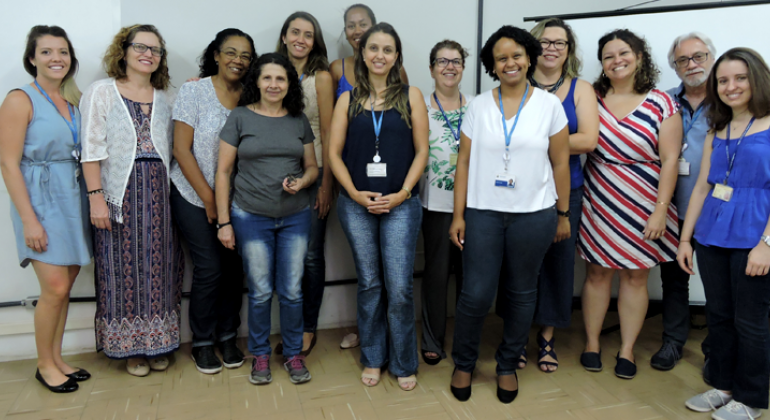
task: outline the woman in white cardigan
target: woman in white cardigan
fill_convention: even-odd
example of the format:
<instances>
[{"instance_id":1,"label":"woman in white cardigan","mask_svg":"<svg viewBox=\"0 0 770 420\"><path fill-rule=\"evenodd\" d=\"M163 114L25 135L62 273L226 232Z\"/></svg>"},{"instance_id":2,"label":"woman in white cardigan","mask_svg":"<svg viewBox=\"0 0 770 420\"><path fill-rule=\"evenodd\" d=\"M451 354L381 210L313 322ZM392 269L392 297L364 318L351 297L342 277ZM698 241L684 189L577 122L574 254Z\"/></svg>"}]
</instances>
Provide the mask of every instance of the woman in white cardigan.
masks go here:
<instances>
[{"instance_id":1,"label":"woman in white cardigan","mask_svg":"<svg viewBox=\"0 0 770 420\"><path fill-rule=\"evenodd\" d=\"M135 25L121 29L106 52L103 64L110 78L95 82L85 92L81 101L83 144L82 158L91 210L91 223L95 226L94 246L97 305L95 325L97 350L102 350L110 358L127 359L127 370L132 375L145 376L152 370L164 370L168 365L167 355L178 349L180 338L180 308L183 259L176 232L171 220L168 171L171 158L173 97L167 90L169 80L164 40L152 25Z\"/></svg>"}]
</instances>

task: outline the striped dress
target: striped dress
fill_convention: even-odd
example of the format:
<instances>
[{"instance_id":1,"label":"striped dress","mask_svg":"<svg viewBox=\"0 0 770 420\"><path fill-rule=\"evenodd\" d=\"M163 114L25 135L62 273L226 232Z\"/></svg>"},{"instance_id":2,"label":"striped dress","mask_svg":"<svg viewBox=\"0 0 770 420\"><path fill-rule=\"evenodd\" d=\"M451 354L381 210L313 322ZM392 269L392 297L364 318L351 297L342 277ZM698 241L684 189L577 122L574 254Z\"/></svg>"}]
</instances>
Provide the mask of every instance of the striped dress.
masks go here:
<instances>
[{"instance_id":1,"label":"striped dress","mask_svg":"<svg viewBox=\"0 0 770 420\"><path fill-rule=\"evenodd\" d=\"M678 220L675 206L670 203L667 213L665 234L659 240L643 240L646 223L656 206L661 163L658 151L658 136L662 122L676 113L680 106L665 92L653 88L636 109L622 119L618 119L608 110L600 96L599 101L600 132L597 148L589 154L585 170L583 205L579 232L578 251L583 259L604 267L619 269L644 269L653 267L661 262L675 260L678 243Z\"/></svg>"}]
</instances>

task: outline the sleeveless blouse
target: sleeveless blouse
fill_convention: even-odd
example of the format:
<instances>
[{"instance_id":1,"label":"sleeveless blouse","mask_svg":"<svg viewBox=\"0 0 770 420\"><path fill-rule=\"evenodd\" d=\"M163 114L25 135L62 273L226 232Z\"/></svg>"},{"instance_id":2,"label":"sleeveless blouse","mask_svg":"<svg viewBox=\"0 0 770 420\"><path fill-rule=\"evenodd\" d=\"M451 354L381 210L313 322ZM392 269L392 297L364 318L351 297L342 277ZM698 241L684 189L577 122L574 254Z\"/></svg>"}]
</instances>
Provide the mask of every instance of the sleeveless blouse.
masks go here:
<instances>
[{"instance_id":1,"label":"sleeveless blouse","mask_svg":"<svg viewBox=\"0 0 770 420\"><path fill-rule=\"evenodd\" d=\"M320 119L317 94L315 83L316 75L305 75L301 83L303 91L304 112L310 124L312 132L315 137L314 142L314 148L317 164L319 169L323 168L322 149L322 141L320 131Z\"/></svg>"},{"instance_id":2,"label":"sleeveless blouse","mask_svg":"<svg viewBox=\"0 0 770 420\"><path fill-rule=\"evenodd\" d=\"M571 135L576 133L578 129L578 123L575 105L574 94L578 78L573 78L570 87L569 91L562 104L563 107L568 120L568 126L569 134ZM569 164L570 164L571 190L583 186L584 178L581 165L580 155L570 155Z\"/></svg>"},{"instance_id":3,"label":"sleeveless blouse","mask_svg":"<svg viewBox=\"0 0 770 420\"><path fill-rule=\"evenodd\" d=\"M352 91L354 87L349 83L345 76L345 72L344 59L342 61L342 75L338 83L336 94L337 99L344 93L348 91Z\"/></svg>"}]
</instances>

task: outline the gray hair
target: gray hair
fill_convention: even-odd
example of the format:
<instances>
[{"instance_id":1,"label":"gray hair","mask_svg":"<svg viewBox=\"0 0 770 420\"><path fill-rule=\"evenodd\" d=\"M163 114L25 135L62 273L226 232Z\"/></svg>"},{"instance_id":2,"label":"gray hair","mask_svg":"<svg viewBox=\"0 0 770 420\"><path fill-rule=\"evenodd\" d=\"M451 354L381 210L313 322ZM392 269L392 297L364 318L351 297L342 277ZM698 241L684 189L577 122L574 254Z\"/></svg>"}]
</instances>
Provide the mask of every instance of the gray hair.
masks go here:
<instances>
[{"instance_id":1,"label":"gray hair","mask_svg":"<svg viewBox=\"0 0 770 420\"><path fill-rule=\"evenodd\" d=\"M682 42L693 39L699 40L707 46L709 53L714 59L718 58L716 54L716 49L713 43L709 37L704 34L700 32L695 31L687 34L682 35L676 38L672 44L667 56L669 65L672 69L676 70L676 66L674 62L675 58L675 50L680 46Z\"/></svg>"}]
</instances>

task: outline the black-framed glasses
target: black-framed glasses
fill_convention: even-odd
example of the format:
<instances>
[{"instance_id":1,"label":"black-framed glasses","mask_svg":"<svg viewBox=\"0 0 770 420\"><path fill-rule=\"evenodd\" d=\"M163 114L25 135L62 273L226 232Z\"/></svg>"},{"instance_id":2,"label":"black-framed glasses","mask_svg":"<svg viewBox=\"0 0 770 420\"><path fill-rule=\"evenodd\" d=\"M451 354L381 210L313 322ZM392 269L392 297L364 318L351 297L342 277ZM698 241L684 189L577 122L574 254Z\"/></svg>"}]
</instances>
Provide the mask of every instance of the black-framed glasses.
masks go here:
<instances>
[{"instance_id":1,"label":"black-framed glasses","mask_svg":"<svg viewBox=\"0 0 770 420\"><path fill-rule=\"evenodd\" d=\"M165 54L165 50L160 47L151 47L147 45L140 43L129 43L128 45L132 47L134 51L140 54L144 53L149 49L152 55L157 57L161 57Z\"/></svg>"},{"instance_id":2,"label":"black-framed glasses","mask_svg":"<svg viewBox=\"0 0 770 420\"><path fill-rule=\"evenodd\" d=\"M689 57L681 57L675 60L674 63L677 68L681 69L685 68L689 65L689 61L692 60L694 63L699 64L705 62L708 58L709 53L703 52L696 52L693 56Z\"/></svg>"},{"instance_id":3,"label":"black-framed glasses","mask_svg":"<svg viewBox=\"0 0 770 420\"><path fill-rule=\"evenodd\" d=\"M563 40L551 41L544 39L542 39L539 41L541 45L543 50L544 50L548 48L552 45L553 45L555 49L560 51L565 49L568 45L568 42Z\"/></svg>"},{"instance_id":4,"label":"black-framed glasses","mask_svg":"<svg viewBox=\"0 0 770 420\"><path fill-rule=\"evenodd\" d=\"M222 53L231 61L237 59L235 58L240 58L241 61L245 63L249 63L252 59L252 55L247 53L243 53L239 55L234 51L227 51Z\"/></svg>"},{"instance_id":5,"label":"black-framed glasses","mask_svg":"<svg viewBox=\"0 0 770 420\"><path fill-rule=\"evenodd\" d=\"M439 68L443 68L447 67L450 63L456 68L462 68L463 64L462 59L458 58L449 60L451 59L444 58L442 57L443 58L438 58L434 60L434 64Z\"/></svg>"}]
</instances>

